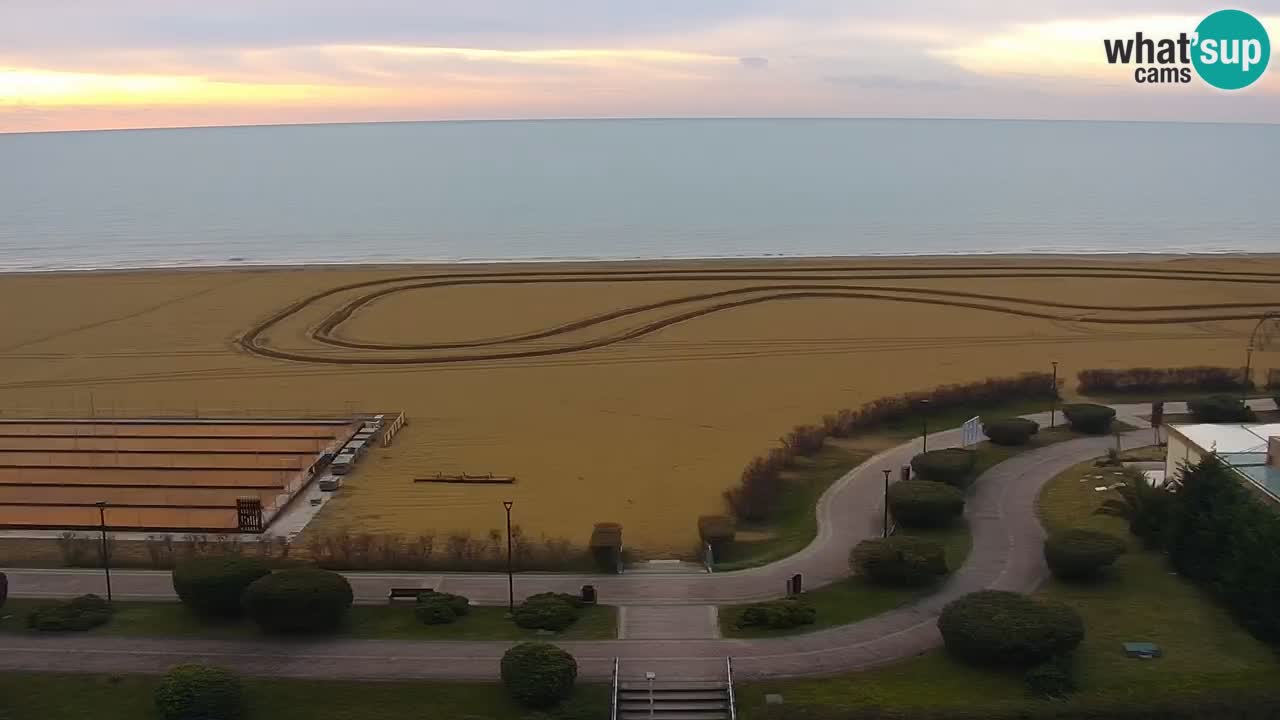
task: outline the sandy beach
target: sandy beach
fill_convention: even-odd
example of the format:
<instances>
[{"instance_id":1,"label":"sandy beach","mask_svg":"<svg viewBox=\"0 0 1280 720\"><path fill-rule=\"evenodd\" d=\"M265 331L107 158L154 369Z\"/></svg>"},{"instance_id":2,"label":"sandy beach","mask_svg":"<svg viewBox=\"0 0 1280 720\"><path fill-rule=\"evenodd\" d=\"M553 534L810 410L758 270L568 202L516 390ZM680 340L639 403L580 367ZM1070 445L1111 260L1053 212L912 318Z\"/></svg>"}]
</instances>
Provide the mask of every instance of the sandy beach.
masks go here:
<instances>
[{"instance_id":1,"label":"sandy beach","mask_svg":"<svg viewBox=\"0 0 1280 720\"><path fill-rule=\"evenodd\" d=\"M503 523L502 499L515 500L513 519L528 533L585 542L594 521L620 521L627 545L651 555L687 552L696 540L696 516L722 510L721 492L734 483L743 465L792 426L885 394L1049 367L1056 360L1072 391L1075 371L1092 367L1242 365L1250 317L1280 306L1280 257L1001 257L293 268L0 275L0 302L7 308L0 338L0 406L5 416L289 414L406 411L411 422L391 448L375 450L311 528L412 534L466 529L479 536ZM519 481L510 487L414 484L413 478L439 472L514 475ZM1254 356L1259 373L1280 364L1273 353Z\"/></svg>"}]
</instances>

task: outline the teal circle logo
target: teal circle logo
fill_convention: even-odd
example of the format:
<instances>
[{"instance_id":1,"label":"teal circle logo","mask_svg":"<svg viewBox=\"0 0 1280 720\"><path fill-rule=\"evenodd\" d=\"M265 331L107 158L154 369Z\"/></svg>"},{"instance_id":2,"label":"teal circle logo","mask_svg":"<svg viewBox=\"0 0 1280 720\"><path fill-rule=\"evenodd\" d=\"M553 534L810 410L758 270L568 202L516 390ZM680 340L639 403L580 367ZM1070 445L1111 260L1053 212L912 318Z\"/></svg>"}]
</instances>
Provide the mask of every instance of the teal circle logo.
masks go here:
<instances>
[{"instance_id":1,"label":"teal circle logo","mask_svg":"<svg viewBox=\"0 0 1280 720\"><path fill-rule=\"evenodd\" d=\"M1192 60L1197 73L1205 82L1219 89L1234 90L1249 86L1261 76L1269 64L1270 50L1269 38L1264 26L1251 14L1238 10L1222 10L1213 13L1200 22L1196 29L1198 37Z\"/></svg>"}]
</instances>

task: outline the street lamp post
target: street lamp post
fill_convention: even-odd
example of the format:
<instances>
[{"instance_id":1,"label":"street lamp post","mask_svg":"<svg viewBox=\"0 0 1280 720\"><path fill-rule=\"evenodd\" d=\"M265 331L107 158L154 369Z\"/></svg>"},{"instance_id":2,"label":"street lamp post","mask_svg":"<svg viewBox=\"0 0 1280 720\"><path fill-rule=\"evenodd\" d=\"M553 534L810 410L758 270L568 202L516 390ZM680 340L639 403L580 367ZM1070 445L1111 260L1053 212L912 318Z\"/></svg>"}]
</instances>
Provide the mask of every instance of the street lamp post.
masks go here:
<instances>
[{"instance_id":1,"label":"street lamp post","mask_svg":"<svg viewBox=\"0 0 1280 720\"><path fill-rule=\"evenodd\" d=\"M509 612L514 613L514 590L513 579L511 517L512 501L504 501L503 505L506 512L507 545L507 568L509 591Z\"/></svg>"},{"instance_id":2,"label":"street lamp post","mask_svg":"<svg viewBox=\"0 0 1280 720\"><path fill-rule=\"evenodd\" d=\"M1251 364L1254 348L1252 338L1247 346L1246 357L1246 362L1245 366L1241 392L1243 400L1247 401L1252 371Z\"/></svg>"},{"instance_id":3,"label":"street lamp post","mask_svg":"<svg viewBox=\"0 0 1280 720\"><path fill-rule=\"evenodd\" d=\"M882 537L888 538L888 494L891 470L887 468L883 470L884 476L884 495L883 518L883 532Z\"/></svg>"},{"instance_id":4,"label":"street lamp post","mask_svg":"<svg viewBox=\"0 0 1280 720\"><path fill-rule=\"evenodd\" d=\"M112 603L112 594L110 570L108 545L107 534L107 528L105 520L105 511L107 504L105 501L100 501L95 504L99 508L100 518L101 544L101 552L106 584L107 602Z\"/></svg>"},{"instance_id":5,"label":"street lamp post","mask_svg":"<svg viewBox=\"0 0 1280 720\"><path fill-rule=\"evenodd\" d=\"M1058 361L1052 361L1052 369L1051 404L1050 429L1055 428L1056 412L1056 406L1058 397L1057 382Z\"/></svg>"},{"instance_id":6,"label":"street lamp post","mask_svg":"<svg viewBox=\"0 0 1280 720\"><path fill-rule=\"evenodd\" d=\"M928 435L927 414L929 403L929 399L921 399L919 402L922 424L922 453L927 451L927 439Z\"/></svg>"}]
</instances>

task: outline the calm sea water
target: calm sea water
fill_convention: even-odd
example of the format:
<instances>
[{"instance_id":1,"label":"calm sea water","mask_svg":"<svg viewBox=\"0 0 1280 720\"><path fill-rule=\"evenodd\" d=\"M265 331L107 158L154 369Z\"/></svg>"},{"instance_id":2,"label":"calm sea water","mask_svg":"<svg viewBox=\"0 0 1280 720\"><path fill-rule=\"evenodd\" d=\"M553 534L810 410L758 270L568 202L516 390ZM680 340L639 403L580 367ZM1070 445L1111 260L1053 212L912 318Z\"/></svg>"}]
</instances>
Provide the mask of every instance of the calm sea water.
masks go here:
<instances>
[{"instance_id":1,"label":"calm sea water","mask_svg":"<svg viewBox=\"0 0 1280 720\"><path fill-rule=\"evenodd\" d=\"M1276 197L1280 127L1125 123L857 120L641 120L438 123L229 128L0 136L0 269L33 269L352 262L1060 252L1273 252L1280 248L1280 203Z\"/></svg>"}]
</instances>

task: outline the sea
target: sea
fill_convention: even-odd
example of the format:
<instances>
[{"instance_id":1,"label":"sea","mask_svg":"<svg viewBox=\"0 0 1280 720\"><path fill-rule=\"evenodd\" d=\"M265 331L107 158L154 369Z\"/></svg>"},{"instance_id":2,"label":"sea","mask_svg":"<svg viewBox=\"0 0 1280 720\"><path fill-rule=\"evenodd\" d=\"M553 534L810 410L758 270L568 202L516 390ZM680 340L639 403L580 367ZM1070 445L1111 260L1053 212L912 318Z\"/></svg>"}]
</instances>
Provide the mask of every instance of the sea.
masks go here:
<instances>
[{"instance_id":1,"label":"sea","mask_svg":"<svg viewBox=\"0 0 1280 720\"><path fill-rule=\"evenodd\" d=\"M1280 250L1280 125L946 120L675 120L655 119L444 122L207 128L0 135L0 271L297 264L1054 253L1254 253Z\"/></svg>"}]
</instances>

